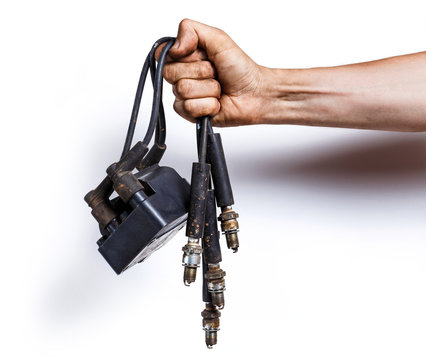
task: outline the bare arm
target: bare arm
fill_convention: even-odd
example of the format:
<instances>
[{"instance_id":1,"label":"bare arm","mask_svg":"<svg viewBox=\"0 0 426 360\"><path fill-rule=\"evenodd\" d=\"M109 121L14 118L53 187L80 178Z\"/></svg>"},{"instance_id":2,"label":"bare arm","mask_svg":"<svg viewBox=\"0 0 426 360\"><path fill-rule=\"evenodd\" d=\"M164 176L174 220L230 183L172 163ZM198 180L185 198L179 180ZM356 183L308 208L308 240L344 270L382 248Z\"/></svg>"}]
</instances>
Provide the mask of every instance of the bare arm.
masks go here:
<instances>
[{"instance_id":1,"label":"bare arm","mask_svg":"<svg viewBox=\"0 0 426 360\"><path fill-rule=\"evenodd\" d=\"M297 70L269 70L272 74L267 82L271 84L271 96L274 100L263 120L266 123L286 123L306 125L405 131L426 131L426 52L396 57L364 63L334 67Z\"/></svg>"},{"instance_id":2,"label":"bare arm","mask_svg":"<svg viewBox=\"0 0 426 360\"><path fill-rule=\"evenodd\" d=\"M172 50L164 71L165 78L172 84L176 96L175 109L180 115L191 121L199 116L211 114L214 126L230 126L254 124L289 124L402 131L426 131L426 52L396 57L364 63L334 67L306 69L271 69L257 65L221 30L190 20L183 20L179 27L178 42Z\"/></svg>"}]
</instances>

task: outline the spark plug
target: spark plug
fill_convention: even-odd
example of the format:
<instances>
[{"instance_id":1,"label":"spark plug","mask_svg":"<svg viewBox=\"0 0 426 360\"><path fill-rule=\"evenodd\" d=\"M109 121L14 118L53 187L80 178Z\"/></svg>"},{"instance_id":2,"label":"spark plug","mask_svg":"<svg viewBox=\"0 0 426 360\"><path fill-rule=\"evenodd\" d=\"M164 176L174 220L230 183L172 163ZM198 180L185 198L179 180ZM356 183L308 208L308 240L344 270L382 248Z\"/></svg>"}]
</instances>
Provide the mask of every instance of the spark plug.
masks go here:
<instances>
[{"instance_id":1,"label":"spark plug","mask_svg":"<svg viewBox=\"0 0 426 360\"><path fill-rule=\"evenodd\" d=\"M238 250L239 246L238 233L239 229L239 225L237 219L239 216L232 208L231 206L222 206L222 212L218 218L221 223L221 229L226 238L227 246L228 248L233 250L235 254Z\"/></svg>"},{"instance_id":2,"label":"spark plug","mask_svg":"<svg viewBox=\"0 0 426 360\"><path fill-rule=\"evenodd\" d=\"M206 303L205 311L204 309L201 314L203 318L202 325L205 332L205 339L207 347L210 349L217 344L217 333L220 329L220 319L221 314L219 310L217 310L215 306L210 303Z\"/></svg>"},{"instance_id":3,"label":"spark plug","mask_svg":"<svg viewBox=\"0 0 426 360\"><path fill-rule=\"evenodd\" d=\"M207 288L211 296L212 301L212 305L217 306L220 310L224 308L225 302L224 298L225 284L224 276L226 275L226 272L221 269L219 264L209 264L205 277L207 281Z\"/></svg>"},{"instance_id":4,"label":"spark plug","mask_svg":"<svg viewBox=\"0 0 426 360\"><path fill-rule=\"evenodd\" d=\"M232 208L234 201L233 194L231 186L223 148L220 134L214 133L211 129L208 139L208 150L207 155L208 161L211 165L212 177L214 185L217 204L221 209L222 211L218 219L221 223L221 229L226 238L228 248L233 250L234 253L238 251L239 245L238 235L239 227L237 219L239 216Z\"/></svg>"}]
</instances>

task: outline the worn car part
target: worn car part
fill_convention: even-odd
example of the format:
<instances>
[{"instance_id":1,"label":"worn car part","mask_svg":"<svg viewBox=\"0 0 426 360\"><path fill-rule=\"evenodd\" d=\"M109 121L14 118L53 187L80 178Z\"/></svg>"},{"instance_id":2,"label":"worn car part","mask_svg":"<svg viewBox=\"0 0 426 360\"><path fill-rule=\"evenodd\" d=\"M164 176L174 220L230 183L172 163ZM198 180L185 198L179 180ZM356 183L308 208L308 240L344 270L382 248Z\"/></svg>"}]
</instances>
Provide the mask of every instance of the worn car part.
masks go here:
<instances>
[{"instance_id":1,"label":"worn car part","mask_svg":"<svg viewBox=\"0 0 426 360\"><path fill-rule=\"evenodd\" d=\"M191 186L172 168L158 165L166 150L166 123L162 100L163 69L166 55L176 39L166 36L154 44L145 61L140 76L128 129L120 160L107 167L107 175L97 187L85 196L85 200L92 209L92 215L98 223L102 237L97 241L99 251L116 273L120 274L137 263L141 262L165 244L186 224L187 244L183 247L184 283L188 285L195 282L197 269L202 261L203 300L206 308L202 313L206 344L210 348L217 343L217 334L219 326L220 309L224 308L225 272L219 267L222 260L217 219L221 221L221 227L227 241L227 246L236 252L239 246L237 232L239 231L237 219L239 215L231 209L234 201L220 135L214 133L208 116L197 119L196 133L198 160L192 164ZM150 72L154 90L151 115L144 138L131 147L143 92L148 72ZM156 64L155 52L160 44L165 44ZM216 207L221 207L219 219L216 214Z\"/></svg>"},{"instance_id":2,"label":"worn car part","mask_svg":"<svg viewBox=\"0 0 426 360\"><path fill-rule=\"evenodd\" d=\"M239 225L236 219L238 218L239 214L232 210L232 206L234 203L234 199L229 176L222 143L220 134L214 133L212 127L209 125L209 130L207 154L208 161L211 165L212 170L211 171L215 190L217 205L221 208L222 212L219 217L222 231L226 238L228 248L233 250L234 253L238 251L239 245L238 235Z\"/></svg>"}]
</instances>

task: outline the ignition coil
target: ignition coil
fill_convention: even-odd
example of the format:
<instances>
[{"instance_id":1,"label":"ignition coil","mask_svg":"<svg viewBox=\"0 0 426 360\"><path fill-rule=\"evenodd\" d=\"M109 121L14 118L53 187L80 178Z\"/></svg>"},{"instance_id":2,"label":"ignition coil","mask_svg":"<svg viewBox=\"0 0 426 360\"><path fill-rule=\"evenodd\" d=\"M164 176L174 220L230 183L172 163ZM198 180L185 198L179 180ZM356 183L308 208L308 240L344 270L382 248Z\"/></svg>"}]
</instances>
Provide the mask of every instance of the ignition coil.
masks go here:
<instances>
[{"instance_id":1,"label":"ignition coil","mask_svg":"<svg viewBox=\"0 0 426 360\"><path fill-rule=\"evenodd\" d=\"M99 251L116 273L120 274L135 264L143 261L166 243L186 224L187 243L183 248L184 284L188 286L196 280L197 269L202 261L202 285L205 308L202 313L206 344L210 348L217 343L217 334L219 327L220 310L224 308L225 272L219 267L222 260L217 219L221 221L221 227L226 239L228 248L238 251L238 214L231 209L234 201L220 135L214 133L208 116L197 119L196 134L198 161L192 164L191 185L172 168L158 165L166 150L166 119L162 101L163 71L166 55L176 39L171 37L164 37L155 42L144 63L139 80L125 142L120 159L106 168L107 175L97 187L86 195L84 199L92 210L92 215L98 223L101 237L97 242ZM150 118L144 138L132 147L132 144L142 96L149 71L154 91ZM155 59L155 52L160 44L165 44L157 63ZM217 218L216 207L221 207L221 214Z\"/></svg>"}]
</instances>

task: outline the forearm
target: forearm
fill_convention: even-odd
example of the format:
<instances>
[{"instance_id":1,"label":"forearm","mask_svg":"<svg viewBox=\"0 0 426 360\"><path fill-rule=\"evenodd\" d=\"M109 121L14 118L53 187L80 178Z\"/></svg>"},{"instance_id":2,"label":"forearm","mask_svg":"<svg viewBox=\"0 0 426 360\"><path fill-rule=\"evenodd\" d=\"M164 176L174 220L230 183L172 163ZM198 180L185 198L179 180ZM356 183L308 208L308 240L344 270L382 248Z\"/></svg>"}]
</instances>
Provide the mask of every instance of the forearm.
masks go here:
<instances>
[{"instance_id":1,"label":"forearm","mask_svg":"<svg viewBox=\"0 0 426 360\"><path fill-rule=\"evenodd\" d=\"M363 63L327 68L319 68L295 70L263 69L265 75L264 86L265 110L258 122L273 124L291 124L336 127L406 131L426 131L426 52Z\"/></svg>"}]
</instances>

